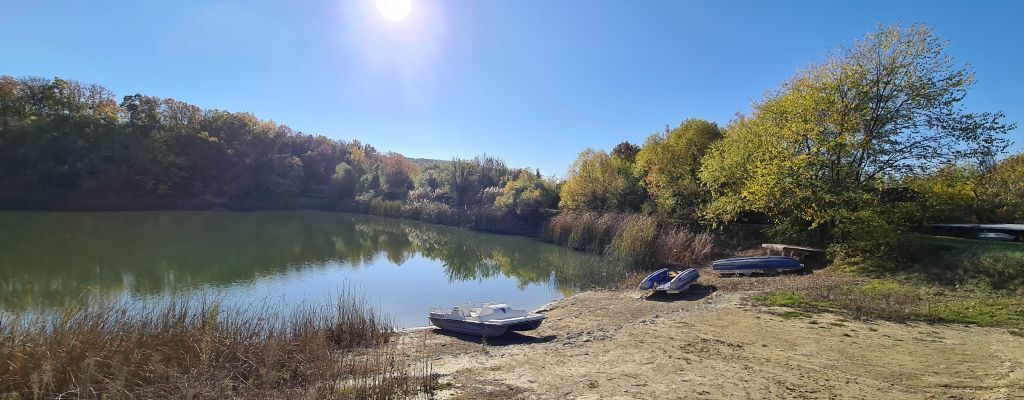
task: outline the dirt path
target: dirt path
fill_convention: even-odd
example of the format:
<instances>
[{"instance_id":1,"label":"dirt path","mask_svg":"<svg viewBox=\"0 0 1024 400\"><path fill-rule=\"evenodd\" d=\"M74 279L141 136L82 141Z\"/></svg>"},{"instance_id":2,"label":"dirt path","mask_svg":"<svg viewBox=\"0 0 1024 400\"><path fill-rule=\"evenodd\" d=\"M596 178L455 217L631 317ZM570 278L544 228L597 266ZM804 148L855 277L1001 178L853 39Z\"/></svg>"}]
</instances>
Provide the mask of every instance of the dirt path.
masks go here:
<instances>
[{"instance_id":1,"label":"dirt path","mask_svg":"<svg viewBox=\"0 0 1024 400\"><path fill-rule=\"evenodd\" d=\"M877 400L903 398L967 398L1000 399L1024 398L1024 338L1008 334L1005 330L962 326L849 321L829 314L787 319L746 303L742 292L695 294L681 300L662 298L639 300L637 292L586 292L561 301L546 312L549 317L542 327L528 336L515 336L483 344L478 340L426 331L408 333L403 340L434 356L433 369L447 388L440 398L471 399L521 399L790 398L857 398Z\"/></svg>"}]
</instances>

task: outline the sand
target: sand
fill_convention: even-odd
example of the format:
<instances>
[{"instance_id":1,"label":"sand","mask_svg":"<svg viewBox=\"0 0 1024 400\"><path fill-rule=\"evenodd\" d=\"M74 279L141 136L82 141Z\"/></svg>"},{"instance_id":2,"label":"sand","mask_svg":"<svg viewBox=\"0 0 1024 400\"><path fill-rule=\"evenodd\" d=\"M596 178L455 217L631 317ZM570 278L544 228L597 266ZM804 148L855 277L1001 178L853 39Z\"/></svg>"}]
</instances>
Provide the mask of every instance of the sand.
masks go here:
<instances>
[{"instance_id":1,"label":"sand","mask_svg":"<svg viewBox=\"0 0 1024 400\"><path fill-rule=\"evenodd\" d=\"M443 399L611 399L840 398L863 399L941 398L1024 399L1024 339L1003 329L952 325L851 321L833 314L819 314L806 318L783 318L782 310L753 306L747 301L750 291L700 290L684 297L660 296L642 300L638 291L595 291L582 293L550 305L544 325L536 331L486 341L429 330L409 332L402 337L403 345L429 356L443 388L437 396Z\"/></svg>"}]
</instances>

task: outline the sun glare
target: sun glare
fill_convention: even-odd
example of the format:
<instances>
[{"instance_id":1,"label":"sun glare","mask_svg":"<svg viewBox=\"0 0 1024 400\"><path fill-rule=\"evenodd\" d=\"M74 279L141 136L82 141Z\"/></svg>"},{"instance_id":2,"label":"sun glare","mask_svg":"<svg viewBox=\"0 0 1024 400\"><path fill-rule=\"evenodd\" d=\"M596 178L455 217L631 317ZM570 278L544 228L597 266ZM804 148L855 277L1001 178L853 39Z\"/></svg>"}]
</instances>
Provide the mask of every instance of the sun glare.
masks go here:
<instances>
[{"instance_id":1,"label":"sun glare","mask_svg":"<svg viewBox=\"0 0 1024 400\"><path fill-rule=\"evenodd\" d=\"M378 10L384 18L394 21L402 21L407 18L411 10L411 0L375 0Z\"/></svg>"}]
</instances>

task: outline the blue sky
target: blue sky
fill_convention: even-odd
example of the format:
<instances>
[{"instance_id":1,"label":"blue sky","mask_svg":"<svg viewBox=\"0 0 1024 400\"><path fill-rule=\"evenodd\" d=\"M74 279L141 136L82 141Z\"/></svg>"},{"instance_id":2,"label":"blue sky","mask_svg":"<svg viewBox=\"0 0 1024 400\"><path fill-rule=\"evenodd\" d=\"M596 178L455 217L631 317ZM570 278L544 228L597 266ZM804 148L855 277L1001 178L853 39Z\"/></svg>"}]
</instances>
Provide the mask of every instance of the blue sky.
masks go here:
<instances>
[{"instance_id":1,"label":"blue sky","mask_svg":"<svg viewBox=\"0 0 1024 400\"><path fill-rule=\"evenodd\" d=\"M950 42L949 52L975 69L979 81L967 99L970 110L1006 112L1009 121L1024 122L1024 81L1020 74L1024 60L1024 2L839 1L554 1L414 0L409 17L399 23L382 18L371 0L349 1L290 0L104 1L5 0L0 18L0 74L67 78L104 85L120 96L137 93L176 98L202 107L251 112L307 133L365 141L384 151L397 151L408 156L446 159L485 153L502 157L512 165L539 167L545 173L561 176L579 151L587 147L609 149L622 140L641 142L647 135L690 117L702 117L723 124L807 64L874 29L878 23L927 23ZM1014 151L1024 150L1024 128L1013 132Z\"/></svg>"}]
</instances>

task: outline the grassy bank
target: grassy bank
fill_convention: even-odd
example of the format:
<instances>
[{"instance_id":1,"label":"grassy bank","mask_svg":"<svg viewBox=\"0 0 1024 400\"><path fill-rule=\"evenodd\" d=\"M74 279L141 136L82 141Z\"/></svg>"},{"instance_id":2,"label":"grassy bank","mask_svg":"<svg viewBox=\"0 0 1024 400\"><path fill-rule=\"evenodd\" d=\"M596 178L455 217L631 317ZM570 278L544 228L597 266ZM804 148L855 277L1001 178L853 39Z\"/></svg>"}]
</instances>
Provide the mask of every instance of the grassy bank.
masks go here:
<instances>
[{"instance_id":1,"label":"grassy bank","mask_svg":"<svg viewBox=\"0 0 1024 400\"><path fill-rule=\"evenodd\" d=\"M792 287L770 291L753 299L758 303L769 306L789 307L806 312L828 311L842 313L856 318L879 319L902 322L915 321L963 323L987 326L1024 329L1024 298L1020 297L1024 289L1024 243L1004 243L930 236L908 236L900 247L897 258L886 261L866 262L854 265L836 266L852 276L868 276L869 280L857 279L811 287Z\"/></svg>"},{"instance_id":2,"label":"grassy bank","mask_svg":"<svg viewBox=\"0 0 1024 400\"><path fill-rule=\"evenodd\" d=\"M914 285L891 280L874 280L864 285L835 285L799 290L778 290L754 297L755 301L763 305L779 307L788 307L805 312L834 312L862 319L879 319L897 322L917 321L972 324L982 326L1024 329L1024 300L1013 296L1005 296L979 289L951 289L939 287Z\"/></svg>"},{"instance_id":3,"label":"grassy bank","mask_svg":"<svg viewBox=\"0 0 1024 400\"><path fill-rule=\"evenodd\" d=\"M429 388L427 363L405 359L391 343L392 329L388 322L369 308L361 298L342 295L336 303L322 307L306 307L288 312L267 312L266 304L243 308L260 312L225 311L219 302L194 299L175 299L167 303L136 305L90 301L46 315L22 314L0 316L0 398L316 398L397 398Z\"/></svg>"},{"instance_id":4,"label":"grassy bank","mask_svg":"<svg viewBox=\"0 0 1024 400\"><path fill-rule=\"evenodd\" d=\"M682 229L661 226L654 217L638 214L575 212L564 212L549 219L542 231L541 237L554 243L615 258L630 265L641 267L651 267L664 264L685 265L694 265L706 262L719 252L712 235L705 233L695 233Z\"/></svg>"}]
</instances>

